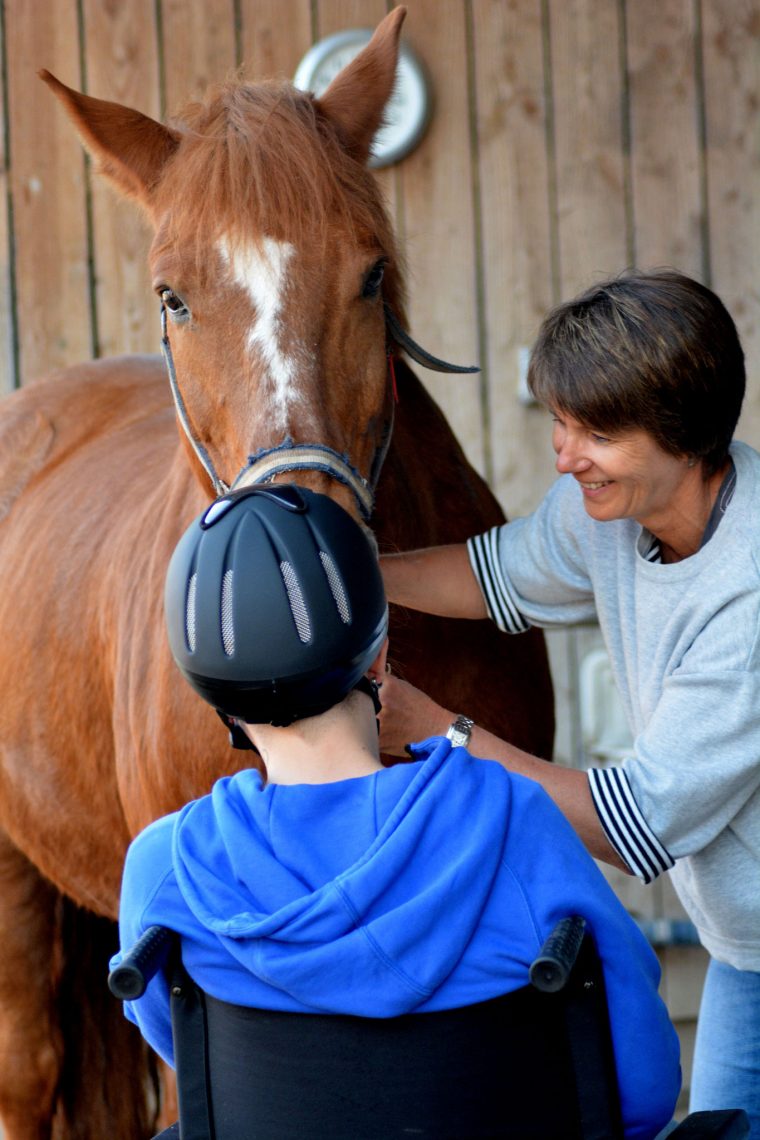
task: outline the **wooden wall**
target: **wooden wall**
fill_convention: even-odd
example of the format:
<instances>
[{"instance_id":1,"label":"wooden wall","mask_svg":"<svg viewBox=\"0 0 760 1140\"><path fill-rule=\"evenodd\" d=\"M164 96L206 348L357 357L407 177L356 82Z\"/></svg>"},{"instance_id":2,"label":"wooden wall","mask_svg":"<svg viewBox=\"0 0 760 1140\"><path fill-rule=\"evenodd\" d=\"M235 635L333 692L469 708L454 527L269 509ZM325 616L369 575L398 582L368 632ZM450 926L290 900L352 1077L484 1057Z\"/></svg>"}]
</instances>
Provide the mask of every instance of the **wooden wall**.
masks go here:
<instances>
[{"instance_id":1,"label":"wooden wall","mask_svg":"<svg viewBox=\"0 0 760 1140\"><path fill-rule=\"evenodd\" d=\"M487 475L511 515L531 509L553 477L545 413L518 400L521 365L542 315L552 303L627 265L675 265L712 285L723 296L741 328L752 379L741 434L760 444L760 287L755 270L760 232L760 4L755 0L409 0L405 35L430 70L436 105L430 131L417 152L382 176L407 249L411 273L412 333L433 351L456 360L482 362L480 378L426 377L477 466ZM138 215L93 177L72 130L35 71L46 66L66 82L161 116L240 63L248 76L290 75L312 41L343 27L374 25L391 5L384 0L4 0L2 26L5 208L0 210L0 334L3 389L92 354L157 350L158 319L145 268L146 235Z\"/></svg>"}]
</instances>

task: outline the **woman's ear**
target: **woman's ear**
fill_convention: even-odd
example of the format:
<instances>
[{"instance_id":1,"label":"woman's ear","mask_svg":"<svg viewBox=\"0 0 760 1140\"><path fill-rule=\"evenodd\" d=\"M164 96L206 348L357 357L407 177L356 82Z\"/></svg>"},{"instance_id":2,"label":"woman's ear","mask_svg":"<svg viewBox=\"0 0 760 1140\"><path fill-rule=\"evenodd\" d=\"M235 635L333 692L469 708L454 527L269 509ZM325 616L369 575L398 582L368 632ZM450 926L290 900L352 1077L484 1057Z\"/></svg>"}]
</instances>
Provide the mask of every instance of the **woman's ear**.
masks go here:
<instances>
[{"instance_id":1,"label":"woman's ear","mask_svg":"<svg viewBox=\"0 0 760 1140\"><path fill-rule=\"evenodd\" d=\"M386 663L389 644L389 640L387 636L375 660L367 671L366 676L370 679L379 682L381 682L386 672Z\"/></svg>"}]
</instances>

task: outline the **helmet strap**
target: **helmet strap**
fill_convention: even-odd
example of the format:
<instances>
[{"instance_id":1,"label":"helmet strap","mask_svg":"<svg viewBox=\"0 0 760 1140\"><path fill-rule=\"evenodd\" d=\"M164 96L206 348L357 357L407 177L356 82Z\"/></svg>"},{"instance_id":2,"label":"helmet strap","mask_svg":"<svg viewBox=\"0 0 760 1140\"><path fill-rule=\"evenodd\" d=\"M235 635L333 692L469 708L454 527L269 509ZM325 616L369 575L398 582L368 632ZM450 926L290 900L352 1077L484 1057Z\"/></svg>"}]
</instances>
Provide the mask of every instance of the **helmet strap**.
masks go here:
<instances>
[{"instance_id":1,"label":"helmet strap","mask_svg":"<svg viewBox=\"0 0 760 1140\"><path fill-rule=\"evenodd\" d=\"M376 717L379 717L382 707L379 695L379 684L375 681L363 676L354 684L354 689L368 695L372 700ZM380 731L379 721L377 721L378 735Z\"/></svg>"},{"instance_id":2,"label":"helmet strap","mask_svg":"<svg viewBox=\"0 0 760 1140\"><path fill-rule=\"evenodd\" d=\"M245 751L249 750L258 753L258 751L246 733L234 719L217 708L217 714L229 732L229 741L230 745L233 749Z\"/></svg>"}]
</instances>

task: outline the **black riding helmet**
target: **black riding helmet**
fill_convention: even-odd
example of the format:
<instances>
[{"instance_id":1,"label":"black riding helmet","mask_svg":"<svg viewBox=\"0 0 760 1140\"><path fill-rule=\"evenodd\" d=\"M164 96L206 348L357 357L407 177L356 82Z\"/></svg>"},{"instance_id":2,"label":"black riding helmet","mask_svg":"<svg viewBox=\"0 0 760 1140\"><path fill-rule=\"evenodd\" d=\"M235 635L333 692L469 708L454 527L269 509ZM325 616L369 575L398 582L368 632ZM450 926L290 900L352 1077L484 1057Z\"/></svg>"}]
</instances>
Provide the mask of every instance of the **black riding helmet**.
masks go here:
<instances>
[{"instance_id":1,"label":"black riding helmet","mask_svg":"<svg viewBox=\"0 0 760 1140\"><path fill-rule=\"evenodd\" d=\"M328 710L358 685L379 651L387 634L388 610L377 558L368 536L340 506L327 497L288 483L232 491L216 500L185 532L171 558L166 578L165 607L169 643L177 665L192 687L224 717L282 726Z\"/></svg>"}]
</instances>

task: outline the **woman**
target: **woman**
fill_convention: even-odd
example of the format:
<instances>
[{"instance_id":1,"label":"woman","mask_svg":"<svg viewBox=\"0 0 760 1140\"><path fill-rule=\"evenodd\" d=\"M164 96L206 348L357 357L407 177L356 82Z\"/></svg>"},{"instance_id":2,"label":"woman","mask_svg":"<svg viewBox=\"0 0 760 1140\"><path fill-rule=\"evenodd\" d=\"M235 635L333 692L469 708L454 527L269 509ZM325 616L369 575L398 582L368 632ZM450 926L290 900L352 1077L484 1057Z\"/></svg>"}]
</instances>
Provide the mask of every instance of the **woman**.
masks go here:
<instances>
[{"instance_id":1,"label":"woman","mask_svg":"<svg viewBox=\"0 0 760 1140\"><path fill-rule=\"evenodd\" d=\"M382 746L399 755L408 741L441 732L543 784L596 857L650 881L667 869L711 959L701 1008L693 1080L692 1109L746 1107L752 1119L753 1137L760 1137L760 479L760 454L732 439L746 387L743 354L732 318L714 293L682 274L634 272L601 284L552 312L543 323L529 366L530 390L551 412L559 478L534 514L471 539L468 544L384 557L383 572L389 600L422 611L466 618L490 617L507 633L598 620L635 739L630 755L620 766L581 772L546 763L515 748L446 709L392 675L383 684Z\"/></svg>"}]
</instances>

